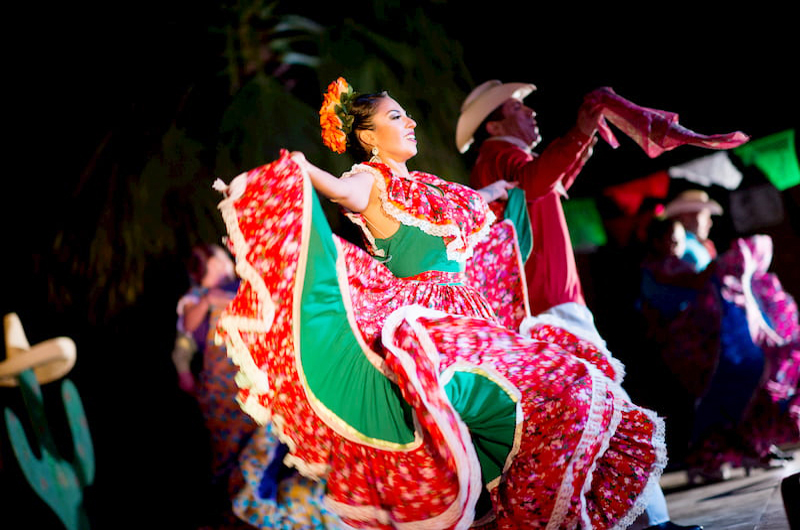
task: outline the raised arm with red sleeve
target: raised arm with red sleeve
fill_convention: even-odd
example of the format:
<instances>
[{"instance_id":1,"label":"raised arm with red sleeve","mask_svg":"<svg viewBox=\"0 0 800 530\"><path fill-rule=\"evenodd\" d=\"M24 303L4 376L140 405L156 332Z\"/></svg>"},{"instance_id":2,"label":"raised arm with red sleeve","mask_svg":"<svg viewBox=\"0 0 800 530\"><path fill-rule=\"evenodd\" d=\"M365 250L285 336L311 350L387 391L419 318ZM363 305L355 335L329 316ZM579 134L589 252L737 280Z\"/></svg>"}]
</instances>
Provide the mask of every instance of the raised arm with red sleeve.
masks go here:
<instances>
[{"instance_id":1,"label":"raised arm with red sleeve","mask_svg":"<svg viewBox=\"0 0 800 530\"><path fill-rule=\"evenodd\" d=\"M567 190L585 163L587 152L592 144L591 138L579 131L576 127L564 136L555 140L539 155L529 153L515 144L499 139L492 139L484 141L471 175L471 185L475 188L480 188L499 180L517 181L530 201L548 194L554 190L559 180Z\"/></svg>"}]
</instances>

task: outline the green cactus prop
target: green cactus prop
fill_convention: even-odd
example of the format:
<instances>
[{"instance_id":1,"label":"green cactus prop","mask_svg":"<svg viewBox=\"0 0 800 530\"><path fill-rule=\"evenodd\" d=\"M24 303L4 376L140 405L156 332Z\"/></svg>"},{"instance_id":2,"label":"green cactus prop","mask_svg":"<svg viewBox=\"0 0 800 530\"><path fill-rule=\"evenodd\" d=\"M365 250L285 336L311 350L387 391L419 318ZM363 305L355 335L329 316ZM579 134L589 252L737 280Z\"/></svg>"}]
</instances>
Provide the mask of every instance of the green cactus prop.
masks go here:
<instances>
[{"instance_id":1,"label":"green cactus prop","mask_svg":"<svg viewBox=\"0 0 800 530\"><path fill-rule=\"evenodd\" d=\"M82 506L82 488L91 484L94 478L94 461L93 448L84 411L75 385L67 379L62 382L61 393L74 446L74 459L69 463L59 456L45 418L41 390L31 369L19 374L20 386L39 446L40 458L36 458L20 421L11 409L5 409L5 417L11 443L20 466L27 480L39 497L46 501L68 530L83 530L89 528L88 519Z\"/></svg>"},{"instance_id":2,"label":"green cactus prop","mask_svg":"<svg viewBox=\"0 0 800 530\"><path fill-rule=\"evenodd\" d=\"M21 421L11 409L5 408L5 419L12 447L24 476L38 496L54 511L67 530L88 530L89 521L83 506L83 489L93 483L95 471L93 446L83 406L75 385L68 378L61 382L61 396L73 444L72 459L68 461L60 455L48 426L41 389L38 381L47 382L45 361L31 363L35 366L18 371L14 369L24 365L19 361L24 358L37 359L44 349L45 356L56 350L68 350L71 342L62 338L41 343L41 348L31 350L23 336L19 334L21 327L13 314L10 326L8 315L6 322L6 337L8 360L0 364L0 375L12 373L22 393L23 401L29 416L32 429L32 439L38 450L34 453ZM74 344L71 351L61 352L73 355L68 370L74 361ZM9 376L1 381L5 385L9 385Z\"/></svg>"}]
</instances>

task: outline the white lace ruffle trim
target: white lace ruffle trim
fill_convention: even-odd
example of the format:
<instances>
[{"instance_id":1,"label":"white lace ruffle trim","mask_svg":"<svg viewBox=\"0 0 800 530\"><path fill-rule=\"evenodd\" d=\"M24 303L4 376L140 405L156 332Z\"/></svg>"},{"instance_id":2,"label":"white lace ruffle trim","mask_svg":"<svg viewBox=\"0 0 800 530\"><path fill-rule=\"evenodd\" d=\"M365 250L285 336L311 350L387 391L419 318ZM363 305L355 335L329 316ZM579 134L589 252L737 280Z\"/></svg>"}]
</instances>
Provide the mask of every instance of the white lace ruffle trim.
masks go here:
<instances>
[{"instance_id":1,"label":"white lace ruffle trim","mask_svg":"<svg viewBox=\"0 0 800 530\"><path fill-rule=\"evenodd\" d=\"M365 164L355 164L351 170L342 174L343 178L356 173L365 172L371 173L376 181L383 210L391 217L402 224L418 228L428 235L453 238L446 246L447 258L453 261L463 262L472 257L475 245L485 238L488 234L491 226L496 218L492 211L488 209L486 220L478 232L471 235L465 235L457 225L438 225L426 220L418 218L404 211L389 200L385 178L379 169ZM377 248L374 238L360 214L348 213L348 217L361 228L374 254L383 257L383 252Z\"/></svg>"}]
</instances>

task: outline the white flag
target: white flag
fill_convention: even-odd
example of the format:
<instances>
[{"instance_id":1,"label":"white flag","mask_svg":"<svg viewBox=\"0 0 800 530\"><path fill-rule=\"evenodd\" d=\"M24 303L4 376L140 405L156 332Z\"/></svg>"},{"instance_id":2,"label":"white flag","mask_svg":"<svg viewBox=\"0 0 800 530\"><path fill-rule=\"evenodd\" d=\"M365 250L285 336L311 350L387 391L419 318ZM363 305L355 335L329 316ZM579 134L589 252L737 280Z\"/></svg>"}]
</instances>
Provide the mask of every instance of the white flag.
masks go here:
<instances>
[{"instance_id":1,"label":"white flag","mask_svg":"<svg viewBox=\"0 0 800 530\"><path fill-rule=\"evenodd\" d=\"M682 178L706 187L716 184L730 190L736 189L742 181L742 174L732 163L726 151L721 151L667 169L671 178Z\"/></svg>"}]
</instances>

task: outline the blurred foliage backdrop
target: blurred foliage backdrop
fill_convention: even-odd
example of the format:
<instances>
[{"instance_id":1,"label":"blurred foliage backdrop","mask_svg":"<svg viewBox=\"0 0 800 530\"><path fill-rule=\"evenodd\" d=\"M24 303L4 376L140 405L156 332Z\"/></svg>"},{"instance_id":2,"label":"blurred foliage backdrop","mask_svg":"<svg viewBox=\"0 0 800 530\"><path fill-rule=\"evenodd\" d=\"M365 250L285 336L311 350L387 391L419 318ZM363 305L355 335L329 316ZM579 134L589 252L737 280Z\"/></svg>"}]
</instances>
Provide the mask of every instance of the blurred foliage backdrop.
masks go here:
<instances>
[{"instance_id":1,"label":"blurred foliage backdrop","mask_svg":"<svg viewBox=\"0 0 800 530\"><path fill-rule=\"evenodd\" d=\"M313 161L337 175L353 162L326 150L321 142L318 111L326 85L341 74L360 92L387 90L417 118L420 152L411 165L462 182L467 174L453 141L458 109L470 84L458 40L448 37L443 25L445 2L426 0L412 6L393 0L324 5L315 2L248 0L212 2L168 1L123 4L28 6L26 15L10 18L25 28L13 55L12 112L19 117L8 154L22 169L7 176L8 259L12 266L0 302L4 313L18 312L31 345L62 334L76 341L78 360L69 377L80 391L96 453L97 478L83 497L94 528L160 526L172 528L199 528L210 509L204 427L193 398L179 390L170 354L174 345L177 301L189 285L184 262L196 242L219 242L225 233L217 205L222 196L211 187L217 177L227 182L242 172L272 161L282 148L303 151ZM16 500L4 516L3 528L55 528L57 523L22 477L4 434L0 429L0 496ZM18 389L0 389L0 408L10 406L23 416ZM69 440L60 410L49 410L50 426L59 440ZM327 212L335 230L340 214L328 203ZM59 400L46 385L44 402L59 404Z\"/></svg>"},{"instance_id":2,"label":"blurred foliage backdrop","mask_svg":"<svg viewBox=\"0 0 800 530\"><path fill-rule=\"evenodd\" d=\"M129 64L123 82L107 87L128 105L122 119L106 122L85 139L97 138L76 179L61 207L70 211L52 234L52 253L40 253L35 266L47 276L50 304L65 310L80 300L88 303L88 318L95 322L111 318L143 293L147 267L170 257L183 257L195 242L219 241L224 232L216 206L221 196L210 187L215 177L228 181L241 172L273 160L281 148L303 151L312 161L338 175L353 163L344 155L334 155L322 146L317 112L328 83L341 74L361 93L387 89L419 122L420 153L411 165L456 181L467 178L464 163L453 144L455 121L470 80L459 45L436 21L443 2L418 3L414 8L395 1L380 0L343 13L300 2L242 0L219 3L173 19L151 22L140 28L153 43L131 48L140 66Z\"/></svg>"}]
</instances>

